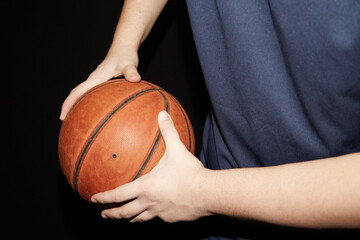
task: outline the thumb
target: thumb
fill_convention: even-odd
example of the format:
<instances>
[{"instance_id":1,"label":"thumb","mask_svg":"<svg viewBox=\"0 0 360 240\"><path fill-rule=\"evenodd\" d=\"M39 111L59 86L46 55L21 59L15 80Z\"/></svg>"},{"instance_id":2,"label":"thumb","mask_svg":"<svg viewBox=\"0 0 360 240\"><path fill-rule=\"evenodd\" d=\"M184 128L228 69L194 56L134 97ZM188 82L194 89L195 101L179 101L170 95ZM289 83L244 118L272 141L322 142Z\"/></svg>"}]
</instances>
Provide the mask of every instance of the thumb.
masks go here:
<instances>
[{"instance_id":1,"label":"thumb","mask_svg":"<svg viewBox=\"0 0 360 240\"><path fill-rule=\"evenodd\" d=\"M137 69L135 65L128 65L122 71L125 78L127 80L131 82L139 82L141 79L141 77L137 70Z\"/></svg>"},{"instance_id":2,"label":"thumb","mask_svg":"<svg viewBox=\"0 0 360 240\"><path fill-rule=\"evenodd\" d=\"M172 144L176 143L181 142L180 138L173 122L169 114L165 111L161 111L158 115L158 121L161 133L163 137L166 147L167 148L168 148L173 145Z\"/></svg>"}]
</instances>

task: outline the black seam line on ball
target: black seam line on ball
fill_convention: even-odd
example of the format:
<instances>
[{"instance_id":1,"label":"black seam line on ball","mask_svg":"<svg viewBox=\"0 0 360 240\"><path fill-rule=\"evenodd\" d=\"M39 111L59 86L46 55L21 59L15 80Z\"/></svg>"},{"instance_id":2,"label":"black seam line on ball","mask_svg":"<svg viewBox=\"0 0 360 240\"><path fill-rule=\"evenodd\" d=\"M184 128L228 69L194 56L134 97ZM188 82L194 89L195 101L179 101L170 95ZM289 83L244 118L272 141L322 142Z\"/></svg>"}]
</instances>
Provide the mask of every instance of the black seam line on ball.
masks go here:
<instances>
[{"instance_id":1,"label":"black seam line on ball","mask_svg":"<svg viewBox=\"0 0 360 240\"><path fill-rule=\"evenodd\" d=\"M147 93L151 91L155 91L162 90L159 88L151 88L139 92L131 96L124 101L120 104L112 111L111 111L95 130L89 139L84 148L81 154L77 163L74 175L74 188L77 193L78 191L77 185L78 181L78 177L82 163L89 148L95 138L98 134L102 128L113 115L125 105L132 100L137 97L143 94Z\"/></svg>"},{"instance_id":2,"label":"black seam line on ball","mask_svg":"<svg viewBox=\"0 0 360 240\"><path fill-rule=\"evenodd\" d=\"M158 134L154 143L149 153L141 167L135 176L132 180L133 181L137 179L141 175L151 158L154 153L157 146L161 138L161 132L159 128L158 133ZM159 90L158 91L162 96L164 98L165 104L165 109L168 113L169 108L169 104L167 99L163 93Z\"/></svg>"},{"instance_id":3,"label":"black seam line on ball","mask_svg":"<svg viewBox=\"0 0 360 240\"><path fill-rule=\"evenodd\" d=\"M107 85L121 82L125 82L127 80L113 80L115 81L110 81L100 84L99 85L92 88L85 93L78 99L77 100L72 106L69 111L65 119L68 117L73 110L77 104L81 102L81 100L82 100L88 95L94 91L102 87L107 86Z\"/></svg>"}]
</instances>

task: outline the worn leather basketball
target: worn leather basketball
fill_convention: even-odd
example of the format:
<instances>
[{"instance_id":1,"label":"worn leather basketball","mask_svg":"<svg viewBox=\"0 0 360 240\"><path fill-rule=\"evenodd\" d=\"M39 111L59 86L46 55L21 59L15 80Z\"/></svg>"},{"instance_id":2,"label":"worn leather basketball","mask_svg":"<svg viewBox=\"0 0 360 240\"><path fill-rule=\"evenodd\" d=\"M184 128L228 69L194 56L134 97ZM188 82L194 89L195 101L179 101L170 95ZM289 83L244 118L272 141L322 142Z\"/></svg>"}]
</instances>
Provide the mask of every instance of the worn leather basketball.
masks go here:
<instances>
[{"instance_id":1,"label":"worn leather basketball","mask_svg":"<svg viewBox=\"0 0 360 240\"><path fill-rule=\"evenodd\" d=\"M156 85L142 80L138 83L132 83L122 79L114 79L90 89L76 102L68 114L62 125L59 138L59 157L62 170L67 180L75 191L83 198L88 201L96 193L112 189L136 179L152 170L165 152L165 145L160 132L157 120L158 113L162 110L166 110L170 115L182 141L189 151L194 153L194 135L192 127L186 112L174 97Z\"/></svg>"}]
</instances>

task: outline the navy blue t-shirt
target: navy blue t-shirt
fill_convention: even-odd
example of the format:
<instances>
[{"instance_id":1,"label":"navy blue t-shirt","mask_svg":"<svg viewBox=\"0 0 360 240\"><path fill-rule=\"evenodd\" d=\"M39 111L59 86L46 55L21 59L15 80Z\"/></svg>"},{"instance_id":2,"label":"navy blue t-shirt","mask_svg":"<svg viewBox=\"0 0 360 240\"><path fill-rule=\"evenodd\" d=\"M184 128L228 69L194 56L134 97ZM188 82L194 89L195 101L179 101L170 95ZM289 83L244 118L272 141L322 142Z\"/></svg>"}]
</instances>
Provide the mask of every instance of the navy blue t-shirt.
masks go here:
<instances>
[{"instance_id":1,"label":"navy blue t-shirt","mask_svg":"<svg viewBox=\"0 0 360 240\"><path fill-rule=\"evenodd\" d=\"M205 78L213 110L207 119L204 132L201 161L208 167L214 169L267 166L324 158L360 151L360 1L318 1L264 1L230 0L188 0L187 4L195 41L201 65Z\"/></svg>"},{"instance_id":2,"label":"navy blue t-shirt","mask_svg":"<svg viewBox=\"0 0 360 240\"><path fill-rule=\"evenodd\" d=\"M207 119L204 130L201 160L207 168L217 169L269 166L336 156L360 151L360 1L332 1L324 0L302 1L205 0L187 0L188 9L194 37L212 106L212 110Z\"/></svg>"}]
</instances>

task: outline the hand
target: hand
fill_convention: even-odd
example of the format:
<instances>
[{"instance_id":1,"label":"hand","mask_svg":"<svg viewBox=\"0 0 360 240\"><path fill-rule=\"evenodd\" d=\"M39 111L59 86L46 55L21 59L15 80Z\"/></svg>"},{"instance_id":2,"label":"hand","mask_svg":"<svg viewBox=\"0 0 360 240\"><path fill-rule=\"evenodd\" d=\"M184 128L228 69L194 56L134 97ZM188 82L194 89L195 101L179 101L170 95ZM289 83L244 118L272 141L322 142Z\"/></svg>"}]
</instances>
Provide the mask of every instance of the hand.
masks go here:
<instances>
[{"instance_id":1,"label":"hand","mask_svg":"<svg viewBox=\"0 0 360 240\"><path fill-rule=\"evenodd\" d=\"M108 54L102 63L89 75L88 79L80 84L71 91L69 95L63 103L61 112L60 116L60 120L64 120L72 106L81 95L91 88L112 78L118 76L123 75L127 81L136 82L142 80L137 70L138 60L138 56L136 51L129 48L124 47L119 49L115 50L110 49Z\"/></svg>"},{"instance_id":2,"label":"hand","mask_svg":"<svg viewBox=\"0 0 360 240\"><path fill-rule=\"evenodd\" d=\"M206 196L202 196L202 186L206 185L206 175L209 170L205 169L199 160L188 151L181 141L172 120L166 112L162 110L159 114L158 120L160 129L166 145L166 150L163 156L155 168L150 172L134 181L116 188L112 190L96 194L92 197L92 201L98 203L116 203L127 202L120 207L104 210L102 213L103 218L124 218L131 219L131 222L138 222L150 220L155 217L159 217L165 221L169 222L194 220L210 214L204 206Z\"/></svg>"}]
</instances>

